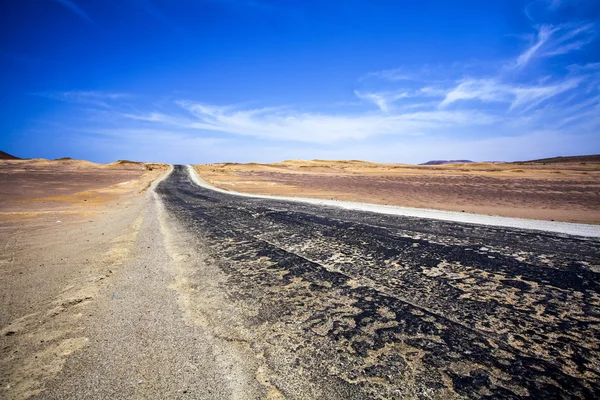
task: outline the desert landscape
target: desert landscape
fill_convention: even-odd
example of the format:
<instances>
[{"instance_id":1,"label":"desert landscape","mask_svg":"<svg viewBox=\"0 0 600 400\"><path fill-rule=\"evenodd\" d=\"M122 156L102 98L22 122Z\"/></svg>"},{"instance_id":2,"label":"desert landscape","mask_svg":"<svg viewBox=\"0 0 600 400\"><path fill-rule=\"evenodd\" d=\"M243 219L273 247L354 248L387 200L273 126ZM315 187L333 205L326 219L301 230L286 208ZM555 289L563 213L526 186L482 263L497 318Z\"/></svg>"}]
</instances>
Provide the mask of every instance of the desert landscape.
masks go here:
<instances>
[{"instance_id":1,"label":"desert landscape","mask_svg":"<svg viewBox=\"0 0 600 400\"><path fill-rule=\"evenodd\" d=\"M230 163L194 165L202 178L219 188L248 193L321 198L421 208L428 208L480 214L595 224L600 224L600 156L584 156L509 163L475 163L432 165L384 164L363 161L303 160L292 160L269 164L250 163L246 164Z\"/></svg>"},{"instance_id":2,"label":"desert landscape","mask_svg":"<svg viewBox=\"0 0 600 400\"><path fill-rule=\"evenodd\" d=\"M0 103L0 400L162 399L169 400L532 400L600 399L600 0L443 1L121 0L3 1L0 16Z\"/></svg>"},{"instance_id":3,"label":"desert landscape","mask_svg":"<svg viewBox=\"0 0 600 400\"><path fill-rule=\"evenodd\" d=\"M590 237L531 230L354 210L271 198L241 197L238 192L345 200L539 218L598 224L598 156L535 162L440 164L433 165L381 164L359 161L289 161L271 164L215 164L188 166L125 161L101 164L67 158L21 160L4 154L0 166L0 388L4 399L153 398L246 399L319 398L346 399L379 398L437 398L526 397L530 394L570 393L573 397L586 398L600 390L596 382L600 369L595 361L597 329L596 318L599 262L597 232ZM220 192L197 179L228 189Z\"/></svg>"}]
</instances>

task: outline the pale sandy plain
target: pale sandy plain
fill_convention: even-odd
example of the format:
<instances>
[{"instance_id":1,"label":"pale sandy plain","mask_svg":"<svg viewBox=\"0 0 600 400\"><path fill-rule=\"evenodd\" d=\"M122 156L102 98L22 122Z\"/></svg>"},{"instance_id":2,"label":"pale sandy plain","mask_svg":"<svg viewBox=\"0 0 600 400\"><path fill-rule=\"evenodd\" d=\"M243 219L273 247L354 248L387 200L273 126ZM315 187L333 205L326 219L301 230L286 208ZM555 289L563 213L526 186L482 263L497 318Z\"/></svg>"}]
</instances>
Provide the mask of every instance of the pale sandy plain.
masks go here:
<instances>
[{"instance_id":1,"label":"pale sandy plain","mask_svg":"<svg viewBox=\"0 0 600 400\"><path fill-rule=\"evenodd\" d=\"M219 188L244 193L296 197L304 197L443 210L499 216L592 224L600 224L600 158L591 156L591 160L582 161L538 163L490 163L452 164L431 166L404 164L381 164L362 161L302 160L292 160L269 164L250 163L246 164L230 163L195 165L196 170L202 179Z\"/></svg>"},{"instance_id":2,"label":"pale sandy plain","mask_svg":"<svg viewBox=\"0 0 600 400\"><path fill-rule=\"evenodd\" d=\"M21 399L43 394L47 384L61 372L68 356L87 346L89 339L84 328L91 319L91 306L119 274L119 267L130 255L140 224L140 206L151 183L166 172L167 165L120 162L104 165L84 161L35 159L31 160L0 160L0 398Z\"/></svg>"},{"instance_id":3,"label":"pale sandy plain","mask_svg":"<svg viewBox=\"0 0 600 400\"><path fill-rule=\"evenodd\" d=\"M199 287L187 276L198 271L189 260L193 248L185 247L181 254L174 250L184 235L163 210L160 200L154 189L172 170L165 164L121 162L104 165L72 160L0 160L0 398L10 400L34 399L193 398L213 399L232 398L246 399L263 398L271 389L263 368L248 347L239 346L213 332L196 317L188 298Z\"/></svg>"}]
</instances>

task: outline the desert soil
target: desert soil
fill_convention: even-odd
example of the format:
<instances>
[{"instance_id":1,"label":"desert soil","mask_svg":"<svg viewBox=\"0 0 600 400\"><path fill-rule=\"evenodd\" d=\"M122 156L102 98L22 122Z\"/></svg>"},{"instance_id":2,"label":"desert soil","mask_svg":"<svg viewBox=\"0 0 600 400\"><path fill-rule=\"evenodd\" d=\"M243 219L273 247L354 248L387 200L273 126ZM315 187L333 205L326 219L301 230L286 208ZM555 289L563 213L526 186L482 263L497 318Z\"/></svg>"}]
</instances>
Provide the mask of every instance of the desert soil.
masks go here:
<instances>
[{"instance_id":1,"label":"desert soil","mask_svg":"<svg viewBox=\"0 0 600 400\"><path fill-rule=\"evenodd\" d=\"M530 393L590 398L598 393L598 317L598 241L594 239L378 214L265 199L242 198L195 186L186 168L177 165L170 174L167 166L126 162L104 165L75 161L0 161L0 398L14 399L149 398L247 399L264 398L404 398L527 397Z\"/></svg>"},{"instance_id":2,"label":"desert soil","mask_svg":"<svg viewBox=\"0 0 600 400\"><path fill-rule=\"evenodd\" d=\"M600 162L522 163L503 164L485 163L426 166L403 164L381 164L359 161L291 160L272 164L244 164L228 163L196 165L196 169L203 179L220 188L240 192L271 195L309 197L444 210L513 217L595 224L600 224Z\"/></svg>"},{"instance_id":3,"label":"desert soil","mask_svg":"<svg viewBox=\"0 0 600 400\"><path fill-rule=\"evenodd\" d=\"M92 318L90 309L119 273L119 266L129 256L134 238L139 228L139 207L151 182L165 172L167 167L163 165L124 163L102 165L76 160L53 161L39 160L0 161L0 327L0 397L11 399L26 398L43 393L47 384L60 373L68 356L90 345L86 327Z\"/></svg>"},{"instance_id":4,"label":"desert soil","mask_svg":"<svg viewBox=\"0 0 600 400\"><path fill-rule=\"evenodd\" d=\"M206 328L185 314L181 288L185 282L169 249L169 221L153 188L169 173L166 165L123 162L106 165L70 160L59 161L30 160L26 161L2 161L0 165L0 244L0 399L162 398L247 399L263 397L268 391L264 381L256 380L260 365L248 349L207 333Z\"/></svg>"}]
</instances>

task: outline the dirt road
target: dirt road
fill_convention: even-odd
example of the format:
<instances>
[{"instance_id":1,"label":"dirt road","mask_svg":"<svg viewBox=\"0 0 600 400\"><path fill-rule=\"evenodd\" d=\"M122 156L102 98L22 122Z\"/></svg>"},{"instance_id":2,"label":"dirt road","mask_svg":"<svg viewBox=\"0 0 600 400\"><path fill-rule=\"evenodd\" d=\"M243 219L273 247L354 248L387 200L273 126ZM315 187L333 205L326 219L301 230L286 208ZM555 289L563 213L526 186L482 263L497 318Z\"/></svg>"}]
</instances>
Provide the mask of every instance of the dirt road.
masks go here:
<instances>
[{"instance_id":1,"label":"dirt road","mask_svg":"<svg viewBox=\"0 0 600 400\"><path fill-rule=\"evenodd\" d=\"M257 370L255 358L244 349L232 347L224 340L206 333L203 327L185 319L178 301L178 292L173 289L175 272L173 261L167 250L161 222L160 203L149 184L167 171L154 171L148 176L130 171L124 175L95 166L80 173L79 167L68 171L51 163L40 170L39 165L26 164L29 174L13 166L2 170L4 183L24 180L30 184L34 197L24 188L18 198L7 193L12 202L0 216L0 235L3 246L0 258L0 398L13 399L199 398L204 399L238 398L243 399L260 398L264 390L253 374ZM57 199L46 195L57 191L67 192ZM15 178L14 170L24 178ZM38 199L38 191L45 196Z\"/></svg>"}]
</instances>

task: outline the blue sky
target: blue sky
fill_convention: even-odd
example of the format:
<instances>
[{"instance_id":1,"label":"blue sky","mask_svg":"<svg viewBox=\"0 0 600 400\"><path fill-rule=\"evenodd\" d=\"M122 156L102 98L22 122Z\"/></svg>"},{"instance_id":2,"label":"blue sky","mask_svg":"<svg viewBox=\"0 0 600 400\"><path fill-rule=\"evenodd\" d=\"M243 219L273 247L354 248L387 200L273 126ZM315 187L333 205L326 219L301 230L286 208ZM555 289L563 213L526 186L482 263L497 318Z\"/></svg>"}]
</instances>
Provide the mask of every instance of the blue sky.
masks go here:
<instances>
[{"instance_id":1,"label":"blue sky","mask_svg":"<svg viewBox=\"0 0 600 400\"><path fill-rule=\"evenodd\" d=\"M431 159L516 160L554 156L600 153L600 2L593 0L487 1L297 0L9 0L2 2L0 17L0 105L2 109L0 149L22 157L70 157L106 162L122 159L184 163L272 161L294 158L360 159L388 162L423 162Z\"/></svg>"}]
</instances>

